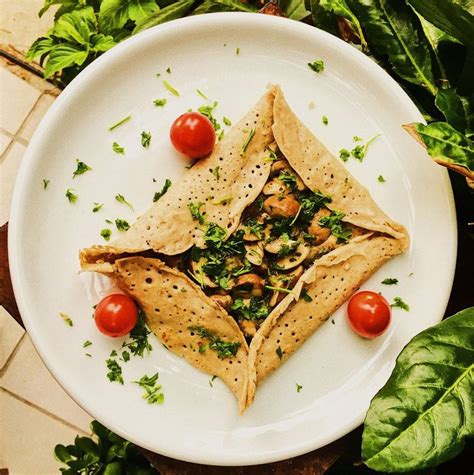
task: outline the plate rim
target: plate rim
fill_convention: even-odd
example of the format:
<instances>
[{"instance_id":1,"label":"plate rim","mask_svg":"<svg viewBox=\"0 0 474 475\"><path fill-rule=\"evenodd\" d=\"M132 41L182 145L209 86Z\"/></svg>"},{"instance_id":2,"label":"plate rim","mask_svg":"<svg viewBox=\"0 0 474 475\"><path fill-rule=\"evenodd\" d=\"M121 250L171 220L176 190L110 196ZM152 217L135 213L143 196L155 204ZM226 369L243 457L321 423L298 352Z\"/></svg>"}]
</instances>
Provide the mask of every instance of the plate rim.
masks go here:
<instances>
[{"instance_id":1,"label":"plate rim","mask_svg":"<svg viewBox=\"0 0 474 475\"><path fill-rule=\"evenodd\" d=\"M403 107L412 114L414 120L424 121L420 111L399 84L384 70L364 54L341 39L325 31L310 25L285 18L242 12L220 12L181 18L153 27L127 39L101 56L82 71L65 89L47 112L36 129L25 153L16 179L10 212L8 239L8 254L12 284L16 301L26 329L41 359L58 383L74 401L90 415L121 436L139 446L172 458L194 463L221 466L240 466L257 465L279 461L304 454L322 447L342 437L357 427L364 421L365 413L344 424L324 438L322 443L311 443L311 440L281 450L276 454L270 450L261 451L256 455L244 457L238 454L227 454L222 460L217 453L213 458L207 456L201 457L198 450L192 453L178 449L157 451L157 447L151 443L131 437L126 432L116 428L113 420L96 413L94 409L88 407L53 371L47 349L42 346L40 337L34 332L32 321L34 317L28 309L21 290L20 268L15 257L19 252L16 243L21 242L17 238L20 226L16 217L21 215L22 192L27 178L30 159L48 124L69 96L74 95L78 87L105 64L119 58L125 49L170 29L178 29L181 24L207 24L211 26L216 21L221 27L223 22L244 24L248 27L256 28L264 23L274 23L275 27L290 30L299 30L313 36L314 41L322 37L324 42L340 50L346 55L355 57L366 66L370 75L377 75L383 78L389 88L398 94L398 98L403 102ZM440 309L440 321L446 309L451 292L456 267L457 247L457 219L453 193L447 170L440 170L440 184L444 185L451 224L450 269L445 269L447 285Z\"/></svg>"}]
</instances>

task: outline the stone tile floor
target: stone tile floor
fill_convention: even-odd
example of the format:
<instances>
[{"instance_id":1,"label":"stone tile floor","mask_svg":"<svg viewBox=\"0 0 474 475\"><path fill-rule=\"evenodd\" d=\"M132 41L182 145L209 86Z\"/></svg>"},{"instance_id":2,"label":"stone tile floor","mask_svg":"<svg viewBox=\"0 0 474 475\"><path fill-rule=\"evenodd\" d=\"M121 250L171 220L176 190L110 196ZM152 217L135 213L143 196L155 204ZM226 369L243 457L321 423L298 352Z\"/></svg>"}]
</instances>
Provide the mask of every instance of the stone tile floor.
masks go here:
<instances>
[{"instance_id":1,"label":"stone tile floor","mask_svg":"<svg viewBox=\"0 0 474 475\"><path fill-rule=\"evenodd\" d=\"M8 469L9 474L47 474L58 473L59 464L55 460L53 454L54 446L59 443L70 444L77 434L88 435L90 418L64 391L50 374L38 355L28 335L2 306L0 301L0 469ZM59 93L54 87L1 57L0 64L0 227L8 221L11 197L17 172L27 146L38 124ZM0 48L21 57L33 40L48 29L53 12L49 13L39 21L37 13L44 0L23 0L19 2L0 0Z\"/></svg>"}]
</instances>

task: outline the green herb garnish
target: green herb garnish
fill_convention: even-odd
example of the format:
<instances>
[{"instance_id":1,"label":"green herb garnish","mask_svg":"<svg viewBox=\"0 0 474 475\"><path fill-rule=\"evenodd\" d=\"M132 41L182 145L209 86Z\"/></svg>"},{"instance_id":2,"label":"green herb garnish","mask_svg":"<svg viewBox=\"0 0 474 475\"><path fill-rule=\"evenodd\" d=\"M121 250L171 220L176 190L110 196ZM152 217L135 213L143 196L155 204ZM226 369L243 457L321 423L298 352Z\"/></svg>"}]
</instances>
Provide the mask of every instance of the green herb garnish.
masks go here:
<instances>
[{"instance_id":1,"label":"green herb garnish","mask_svg":"<svg viewBox=\"0 0 474 475\"><path fill-rule=\"evenodd\" d=\"M296 385L296 389L297 393L300 393L301 389L302 391L303 386L298 384L297 382Z\"/></svg>"},{"instance_id":2,"label":"green herb garnish","mask_svg":"<svg viewBox=\"0 0 474 475\"><path fill-rule=\"evenodd\" d=\"M241 149L241 155L243 155L246 151L251 141L255 134L255 129L251 129Z\"/></svg>"},{"instance_id":3,"label":"green herb garnish","mask_svg":"<svg viewBox=\"0 0 474 475\"><path fill-rule=\"evenodd\" d=\"M210 379L209 380L209 384L212 389L213 386L213 381L218 377L215 375Z\"/></svg>"},{"instance_id":4,"label":"green herb garnish","mask_svg":"<svg viewBox=\"0 0 474 475\"><path fill-rule=\"evenodd\" d=\"M339 153L339 157L342 161L347 162L350 156L350 154L349 150L342 148L344 149L340 149Z\"/></svg>"},{"instance_id":5,"label":"green herb garnish","mask_svg":"<svg viewBox=\"0 0 474 475\"><path fill-rule=\"evenodd\" d=\"M97 212L102 209L102 206L103 208L104 204L99 204L101 203L94 202L94 206L92 210L92 212L96 213Z\"/></svg>"},{"instance_id":6,"label":"green herb garnish","mask_svg":"<svg viewBox=\"0 0 474 475\"><path fill-rule=\"evenodd\" d=\"M110 382L117 382L123 385L124 383L121 366L117 363L117 361L111 358L110 358L106 360L106 365L108 370L107 376Z\"/></svg>"},{"instance_id":7,"label":"green herb garnish","mask_svg":"<svg viewBox=\"0 0 474 475\"><path fill-rule=\"evenodd\" d=\"M283 356L283 352L280 346L279 345L276 349L276 353L280 360L281 360Z\"/></svg>"},{"instance_id":8,"label":"green herb garnish","mask_svg":"<svg viewBox=\"0 0 474 475\"><path fill-rule=\"evenodd\" d=\"M346 214L339 211L332 211L330 215L321 218L318 222L321 226L329 228L332 234L337 238L337 242L346 242L352 235L352 229L345 224L342 220Z\"/></svg>"},{"instance_id":9,"label":"green herb garnish","mask_svg":"<svg viewBox=\"0 0 474 475\"><path fill-rule=\"evenodd\" d=\"M115 224L118 231L127 231L130 227L129 223L122 219L118 218L115 220Z\"/></svg>"},{"instance_id":10,"label":"green herb garnish","mask_svg":"<svg viewBox=\"0 0 474 475\"><path fill-rule=\"evenodd\" d=\"M381 175L379 175L378 178L378 182L382 183L386 182L386 179Z\"/></svg>"},{"instance_id":11,"label":"green herb garnish","mask_svg":"<svg viewBox=\"0 0 474 475\"><path fill-rule=\"evenodd\" d=\"M324 125L328 125L328 120L327 116L323 115L325 116L322 116L322 122Z\"/></svg>"},{"instance_id":12,"label":"green herb garnish","mask_svg":"<svg viewBox=\"0 0 474 475\"><path fill-rule=\"evenodd\" d=\"M189 203L188 205L191 215L193 219L198 221L201 225L205 223L205 219L204 215L200 212L200 208L202 207L204 203L198 202L200 203Z\"/></svg>"},{"instance_id":13,"label":"green herb garnish","mask_svg":"<svg viewBox=\"0 0 474 475\"><path fill-rule=\"evenodd\" d=\"M221 339L216 335L202 326L189 326L188 329L191 333L194 333L203 338L209 340L209 349L217 352L219 358L222 359L233 357L237 354L238 349L240 348L241 344L240 342L228 342Z\"/></svg>"},{"instance_id":14,"label":"green herb garnish","mask_svg":"<svg viewBox=\"0 0 474 475\"><path fill-rule=\"evenodd\" d=\"M385 285L395 285L399 283L398 279L394 278L385 278L381 283Z\"/></svg>"},{"instance_id":15,"label":"green herb garnish","mask_svg":"<svg viewBox=\"0 0 474 475\"><path fill-rule=\"evenodd\" d=\"M169 66L166 70L167 73L170 74L171 74L171 69Z\"/></svg>"},{"instance_id":16,"label":"green herb garnish","mask_svg":"<svg viewBox=\"0 0 474 475\"><path fill-rule=\"evenodd\" d=\"M152 137L150 132L142 131L141 136L141 144L144 148L148 148L150 144L151 140Z\"/></svg>"},{"instance_id":17,"label":"green herb garnish","mask_svg":"<svg viewBox=\"0 0 474 475\"><path fill-rule=\"evenodd\" d=\"M351 150L351 155L356 159L360 161L362 161L367 153L368 149L368 148L373 141L381 135L379 133L372 138L364 145L359 145L355 147Z\"/></svg>"},{"instance_id":18,"label":"green herb garnish","mask_svg":"<svg viewBox=\"0 0 474 475\"><path fill-rule=\"evenodd\" d=\"M129 207L133 210L133 206L127 201L123 195L119 194L118 193L115 197L115 200L122 204L123 204Z\"/></svg>"},{"instance_id":19,"label":"green herb garnish","mask_svg":"<svg viewBox=\"0 0 474 475\"><path fill-rule=\"evenodd\" d=\"M157 202L168 190L170 187L172 183L170 179L166 179L164 184L162 190L158 192L155 192L153 199L153 202Z\"/></svg>"},{"instance_id":20,"label":"green herb garnish","mask_svg":"<svg viewBox=\"0 0 474 475\"><path fill-rule=\"evenodd\" d=\"M85 348L92 345L92 342L88 340L84 341L84 342L82 346L84 347L82 348Z\"/></svg>"},{"instance_id":21,"label":"green herb garnish","mask_svg":"<svg viewBox=\"0 0 474 475\"><path fill-rule=\"evenodd\" d=\"M129 341L122 343L122 348L126 348L130 351L132 355L137 356L143 357L145 351L150 354L152 347L148 340L148 335L151 333L148 329L145 322L145 317L143 311L139 309L137 322L135 326L131 331L129 335Z\"/></svg>"},{"instance_id":22,"label":"green herb garnish","mask_svg":"<svg viewBox=\"0 0 474 475\"><path fill-rule=\"evenodd\" d=\"M216 166L213 170L212 168L212 173L215 177L217 181L221 178L220 177L219 171L220 167L218 166Z\"/></svg>"},{"instance_id":23,"label":"green herb garnish","mask_svg":"<svg viewBox=\"0 0 474 475\"><path fill-rule=\"evenodd\" d=\"M361 137L357 136L353 136L353 141L355 142L359 142L363 140Z\"/></svg>"},{"instance_id":24,"label":"green herb garnish","mask_svg":"<svg viewBox=\"0 0 474 475\"><path fill-rule=\"evenodd\" d=\"M109 127L109 131L111 131L123 124L125 123L131 119L131 115L129 115L115 124Z\"/></svg>"},{"instance_id":25,"label":"green herb garnish","mask_svg":"<svg viewBox=\"0 0 474 475\"><path fill-rule=\"evenodd\" d=\"M400 308L408 312L410 310L409 305L402 300L403 299L399 297L395 297L393 302L390 306L393 308Z\"/></svg>"},{"instance_id":26,"label":"green herb garnish","mask_svg":"<svg viewBox=\"0 0 474 475\"><path fill-rule=\"evenodd\" d=\"M303 289L301 293L301 297L302 297L304 301L308 302L312 302L313 300L313 298L308 294L306 289Z\"/></svg>"},{"instance_id":27,"label":"green herb garnish","mask_svg":"<svg viewBox=\"0 0 474 475\"><path fill-rule=\"evenodd\" d=\"M242 319L256 321L265 319L269 314L270 310L264 298L251 297L248 306L245 302L243 298L236 298L231 306L230 310L238 319Z\"/></svg>"},{"instance_id":28,"label":"green herb garnish","mask_svg":"<svg viewBox=\"0 0 474 475\"><path fill-rule=\"evenodd\" d=\"M239 55L240 53L240 49L238 46L235 51L236 55Z\"/></svg>"},{"instance_id":29,"label":"green herb garnish","mask_svg":"<svg viewBox=\"0 0 474 475\"><path fill-rule=\"evenodd\" d=\"M45 179L41 180L43 181L43 189L47 190L45 189L47 189L48 185L50 182L50 180Z\"/></svg>"},{"instance_id":30,"label":"green herb garnish","mask_svg":"<svg viewBox=\"0 0 474 475\"><path fill-rule=\"evenodd\" d=\"M313 71L319 74L320 73L324 71L324 61L322 60L316 60L311 63L308 63L309 68Z\"/></svg>"},{"instance_id":31,"label":"green herb garnish","mask_svg":"<svg viewBox=\"0 0 474 475\"><path fill-rule=\"evenodd\" d=\"M165 80L163 80L163 83L166 89L172 94L176 96L180 96L179 92L173 87Z\"/></svg>"},{"instance_id":32,"label":"green herb garnish","mask_svg":"<svg viewBox=\"0 0 474 475\"><path fill-rule=\"evenodd\" d=\"M201 91L198 89L195 91L205 100L209 100L207 96Z\"/></svg>"},{"instance_id":33,"label":"green herb garnish","mask_svg":"<svg viewBox=\"0 0 474 475\"><path fill-rule=\"evenodd\" d=\"M78 197L74 192L74 190L70 188L66 191L65 195L70 203L74 203L77 201Z\"/></svg>"},{"instance_id":34,"label":"green herb garnish","mask_svg":"<svg viewBox=\"0 0 474 475\"><path fill-rule=\"evenodd\" d=\"M111 237L112 233L111 229L106 228L101 230L100 234L104 239L105 241L109 241Z\"/></svg>"},{"instance_id":35,"label":"green herb garnish","mask_svg":"<svg viewBox=\"0 0 474 475\"><path fill-rule=\"evenodd\" d=\"M162 107L166 105L167 101L167 99L165 98L161 99L157 99L153 101L154 105L158 107Z\"/></svg>"},{"instance_id":36,"label":"green herb garnish","mask_svg":"<svg viewBox=\"0 0 474 475\"><path fill-rule=\"evenodd\" d=\"M79 175L83 174L88 171L93 169L85 163L77 159L76 158L77 167L73 174L72 178L74 178Z\"/></svg>"},{"instance_id":37,"label":"green herb garnish","mask_svg":"<svg viewBox=\"0 0 474 475\"><path fill-rule=\"evenodd\" d=\"M122 148L118 143L114 141L112 145L112 149L115 153L124 155L125 154L125 150L123 146Z\"/></svg>"},{"instance_id":38,"label":"green herb garnish","mask_svg":"<svg viewBox=\"0 0 474 475\"><path fill-rule=\"evenodd\" d=\"M213 126L215 131L221 130L221 126L217 121L213 114L218 104L217 100L211 105L206 105L200 106L197 111L206 117L210 120Z\"/></svg>"},{"instance_id":39,"label":"green herb garnish","mask_svg":"<svg viewBox=\"0 0 474 475\"><path fill-rule=\"evenodd\" d=\"M162 386L157 383L159 376L158 372L151 376L144 375L139 381L132 381L137 384L145 390L145 392L142 397L147 400L148 404L162 404L164 401L164 394L161 392Z\"/></svg>"},{"instance_id":40,"label":"green herb garnish","mask_svg":"<svg viewBox=\"0 0 474 475\"><path fill-rule=\"evenodd\" d=\"M71 327L73 327L73 322L71 318L65 313L63 312L59 312L60 317L61 317L66 324Z\"/></svg>"},{"instance_id":41,"label":"green herb garnish","mask_svg":"<svg viewBox=\"0 0 474 475\"><path fill-rule=\"evenodd\" d=\"M229 119L225 116L223 116L223 121L225 125L230 127L232 124L230 119Z\"/></svg>"}]
</instances>

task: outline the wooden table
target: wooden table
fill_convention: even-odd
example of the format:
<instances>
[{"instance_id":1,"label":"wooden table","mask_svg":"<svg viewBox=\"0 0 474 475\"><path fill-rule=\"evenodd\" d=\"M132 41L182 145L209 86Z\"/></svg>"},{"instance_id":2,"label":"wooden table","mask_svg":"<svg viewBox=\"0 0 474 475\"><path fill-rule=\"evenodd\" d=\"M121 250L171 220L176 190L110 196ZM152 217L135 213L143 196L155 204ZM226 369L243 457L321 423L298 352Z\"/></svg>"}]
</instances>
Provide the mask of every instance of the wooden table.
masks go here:
<instances>
[{"instance_id":1,"label":"wooden table","mask_svg":"<svg viewBox=\"0 0 474 475\"><path fill-rule=\"evenodd\" d=\"M323 475L341 455L345 455L349 452L358 453L358 447L360 447L361 427L342 438L324 447L304 455L280 462L256 466L244 467L215 467L195 464L179 461L143 450L144 454L163 475L265 475L269 474L282 475ZM451 297L446 312L447 316L474 304L474 297L472 293L472 266L474 262L474 243L464 229L460 229L456 272ZM8 224L0 228L0 303L19 323L23 325L16 303L10 279L7 246ZM439 273L444 271L440 268Z\"/></svg>"}]
</instances>

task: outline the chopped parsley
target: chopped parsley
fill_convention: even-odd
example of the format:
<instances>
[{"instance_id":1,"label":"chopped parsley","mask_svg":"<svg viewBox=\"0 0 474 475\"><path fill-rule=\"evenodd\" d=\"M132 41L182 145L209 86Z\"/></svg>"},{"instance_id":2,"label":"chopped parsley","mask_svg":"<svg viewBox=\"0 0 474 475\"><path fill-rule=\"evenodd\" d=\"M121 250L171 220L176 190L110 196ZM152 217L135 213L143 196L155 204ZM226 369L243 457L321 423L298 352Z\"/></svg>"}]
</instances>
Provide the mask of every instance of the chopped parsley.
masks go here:
<instances>
[{"instance_id":1,"label":"chopped parsley","mask_svg":"<svg viewBox=\"0 0 474 475\"><path fill-rule=\"evenodd\" d=\"M344 148L339 150L339 157L342 161L347 162L350 156L350 151Z\"/></svg>"},{"instance_id":2,"label":"chopped parsley","mask_svg":"<svg viewBox=\"0 0 474 475\"><path fill-rule=\"evenodd\" d=\"M297 186L297 180L295 175L288 172L289 171L284 171L279 174L278 179L282 181L287 187L293 190L295 190Z\"/></svg>"},{"instance_id":3,"label":"chopped parsley","mask_svg":"<svg viewBox=\"0 0 474 475\"><path fill-rule=\"evenodd\" d=\"M296 389L297 393L300 393L301 389L302 391L303 386L298 384L297 382L296 385Z\"/></svg>"},{"instance_id":4,"label":"chopped parsley","mask_svg":"<svg viewBox=\"0 0 474 475\"><path fill-rule=\"evenodd\" d=\"M128 116L119 121L113 125L109 127L109 131L111 131L123 124L130 120L131 119L131 115Z\"/></svg>"},{"instance_id":5,"label":"chopped parsley","mask_svg":"<svg viewBox=\"0 0 474 475\"><path fill-rule=\"evenodd\" d=\"M130 353L128 351L124 351L121 353L121 357L124 362L128 362L130 359Z\"/></svg>"},{"instance_id":6,"label":"chopped parsley","mask_svg":"<svg viewBox=\"0 0 474 475\"><path fill-rule=\"evenodd\" d=\"M123 204L129 207L133 210L133 206L127 201L123 195L119 194L118 193L115 197L115 200L122 204Z\"/></svg>"},{"instance_id":7,"label":"chopped parsley","mask_svg":"<svg viewBox=\"0 0 474 475\"><path fill-rule=\"evenodd\" d=\"M147 400L148 404L162 404L164 401L164 395L161 390L162 386L157 383L159 376L158 372L151 376L144 375L139 381L132 381L137 384L145 390L145 392L142 397Z\"/></svg>"},{"instance_id":8,"label":"chopped parsley","mask_svg":"<svg viewBox=\"0 0 474 475\"><path fill-rule=\"evenodd\" d=\"M263 224L259 223L258 222L256 218L248 218L244 220L243 225L245 228L248 234L252 234L256 236L259 240L262 239Z\"/></svg>"},{"instance_id":9,"label":"chopped parsley","mask_svg":"<svg viewBox=\"0 0 474 475\"><path fill-rule=\"evenodd\" d=\"M353 141L355 142L359 142L363 140L361 137L357 136L353 136Z\"/></svg>"},{"instance_id":10,"label":"chopped parsley","mask_svg":"<svg viewBox=\"0 0 474 475\"><path fill-rule=\"evenodd\" d=\"M224 130L221 130L220 134L219 132L218 140L221 141L224 137Z\"/></svg>"},{"instance_id":11,"label":"chopped parsley","mask_svg":"<svg viewBox=\"0 0 474 475\"><path fill-rule=\"evenodd\" d=\"M386 182L386 179L381 175L379 175L378 178L378 182L382 183Z\"/></svg>"},{"instance_id":12,"label":"chopped parsley","mask_svg":"<svg viewBox=\"0 0 474 475\"><path fill-rule=\"evenodd\" d=\"M78 197L74 192L74 190L70 188L66 191L65 195L70 203L74 203L77 201Z\"/></svg>"},{"instance_id":13,"label":"chopped parsley","mask_svg":"<svg viewBox=\"0 0 474 475\"><path fill-rule=\"evenodd\" d=\"M328 120L327 116L323 115L325 116L322 116L322 122L324 125L328 125Z\"/></svg>"},{"instance_id":14,"label":"chopped parsley","mask_svg":"<svg viewBox=\"0 0 474 475\"><path fill-rule=\"evenodd\" d=\"M372 138L364 145L359 145L355 147L351 150L351 155L361 163L367 153L368 149L368 148L374 140L380 136L380 134L377 134Z\"/></svg>"},{"instance_id":15,"label":"chopped parsley","mask_svg":"<svg viewBox=\"0 0 474 475\"><path fill-rule=\"evenodd\" d=\"M217 181L221 178L220 177L219 171L220 167L218 166L216 166L213 170L212 168L212 173L215 177Z\"/></svg>"},{"instance_id":16,"label":"chopped parsley","mask_svg":"<svg viewBox=\"0 0 474 475\"><path fill-rule=\"evenodd\" d=\"M251 129L241 149L241 155L243 155L246 151L251 141L255 134L255 129Z\"/></svg>"},{"instance_id":17,"label":"chopped parsley","mask_svg":"<svg viewBox=\"0 0 474 475\"><path fill-rule=\"evenodd\" d=\"M170 74L171 74L171 69L169 66L166 70L167 73Z\"/></svg>"},{"instance_id":18,"label":"chopped parsley","mask_svg":"<svg viewBox=\"0 0 474 475\"><path fill-rule=\"evenodd\" d=\"M173 87L165 80L163 80L163 84L168 91L172 94L176 96L180 96L179 92Z\"/></svg>"},{"instance_id":19,"label":"chopped parsley","mask_svg":"<svg viewBox=\"0 0 474 475\"><path fill-rule=\"evenodd\" d=\"M45 179L41 180L43 181L43 189L47 190L45 189L47 189L48 185L50 182L50 180Z\"/></svg>"},{"instance_id":20,"label":"chopped parsley","mask_svg":"<svg viewBox=\"0 0 474 475\"><path fill-rule=\"evenodd\" d=\"M170 187L172 183L170 179L166 179L162 189L158 192L155 192L153 199L153 202L157 202L168 190Z\"/></svg>"},{"instance_id":21,"label":"chopped parsley","mask_svg":"<svg viewBox=\"0 0 474 475\"><path fill-rule=\"evenodd\" d=\"M154 105L158 107L162 107L166 105L167 101L166 97L161 99L157 99L153 101Z\"/></svg>"},{"instance_id":22,"label":"chopped parsley","mask_svg":"<svg viewBox=\"0 0 474 475\"><path fill-rule=\"evenodd\" d=\"M71 318L65 313L63 312L59 312L60 317L61 317L66 324L71 327L73 327L73 322Z\"/></svg>"},{"instance_id":23,"label":"chopped parsley","mask_svg":"<svg viewBox=\"0 0 474 475\"><path fill-rule=\"evenodd\" d=\"M108 224L113 224L113 222L111 220L107 219L105 219L105 222Z\"/></svg>"},{"instance_id":24,"label":"chopped parsley","mask_svg":"<svg viewBox=\"0 0 474 475\"><path fill-rule=\"evenodd\" d=\"M115 140L112 145L112 149L115 153L124 155L125 154L125 150L123 146L122 148Z\"/></svg>"},{"instance_id":25,"label":"chopped parsley","mask_svg":"<svg viewBox=\"0 0 474 475\"><path fill-rule=\"evenodd\" d=\"M215 375L210 379L209 380L209 384L212 389L213 386L213 381L218 377Z\"/></svg>"},{"instance_id":26,"label":"chopped parsley","mask_svg":"<svg viewBox=\"0 0 474 475\"><path fill-rule=\"evenodd\" d=\"M241 344L240 342L229 342L222 340L216 335L202 326L189 326L188 329L191 333L194 333L203 338L209 340L208 348L216 352L217 352L219 359L223 359L233 357L237 354L238 349L240 348Z\"/></svg>"},{"instance_id":27,"label":"chopped parsley","mask_svg":"<svg viewBox=\"0 0 474 475\"><path fill-rule=\"evenodd\" d=\"M342 218L346 215L342 212L338 211L332 211L330 215L320 218L319 223L321 226L329 228L331 232L331 234L337 237L337 243L346 242L352 235L352 229L342 222Z\"/></svg>"},{"instance_id":28,"label":"chopped parsley","mask_svg":"<svg viewBox=\"0 0 474 475\"><path fill-rule=\"evenodd\" d=\"M76 158L77 167L73 174L72 178L74 178L79 175L81 175L92 169L92 168L85 163L77 159Z\"/></svg>"},{"instance_id":29,"label":"chopped parsley","mask_svg":"<svg viewBox=\"0 0 474 475\"><path fill-rule=\"evenodd\" d=\"M126 348L130 351L132 355L137 356L143 357L145 350L148 354L152 349L152 347L148 340L148 335L151 333L148 329L145 322L145 317L143 311L139 309L137 322L135 326L131 331L129 335L130 339L122 344L122 348Z\"/></svg>"},{"instance_id":30,"label":"chopped parsley","mask_svg":"<svg viewBox=\"0 0 474 475\"><path fill-rule=\"evenodd\" d=\"M400 308L408 312L410 309L408 304L403 301L401 297L395 297L393 302L390 306L393 308Z\"/></svg>"},{"instance_id":31,"label":"chopped parsley","mask_svg":"<svg viewBox=\"0 0 474 475\"><path fill-rule=\"evenodd\" d=\"M385 285L394 285L398 284L398 279L394 278L385 278L381 283Z\"/></svg>"},{"instance_id":32,"label":"chopped parsley","mask_svg":"<svg viewBox=\"0 0 474 475\"><path fill-rule=\"evenodd\" d=\"M85 348L92 345L92 342L88 340L84 341L84 342L82 346L84 347L82 348Z\"/></svg>"},{"instance_id":33,"label":"chopped parsley","mask_svg":"<svg viewBox=\"0 0 474 475\"><path fill-rule=\"evenodd\" d=\"M324 195L323 193L310 191L303 193L299 196L300 207L300 211L298 219L304 224L310 224L316 212L317 212L324 206L332 201L332 198L328 195Z\"/></svg>"},{"instance_id":34,"label":"chopped parsley","mask_svg":"<svg viewBox=\"0 0 474 475\"><path fill-rule=\"evenodd\" d=\"M230 127L232 124L231 120L225 116L223 116L223 121L225 125Z\"/></svg>"},{"instance_id":35,"label":"chopped parsley","mask_svg":"<svg viewBox=\"0 0 474 475\"><path fill-rule=\"evenodd\" d=\"M313 71L319 74L320 73L324 71L324 61L322 60L316 60L311 63L308 63L309 68Z\"/></svg>"},{"instance_id":36,"label":"chopped parsley","mask_svg":"<svg viewBox=\"0 0 474 475\"><path fill-rule=\"evenodd\" d=\"M197 111L206 117L210 120L213 126L215 131L217 131L221 129L221 125L218 123L213 114L215 110L218 105L218 101L214 101L212 105L206 105L200 106Z\"/></svg>"},{"instance_id":37,"label":"chopped parsley","mask_svg":"<svg viewBox=\"0 0 474 475\"><path fill-rule=\"evenodd\" d=\"M110 382L117 382L123 385L124 383L121 366L117 363L117 361L111 358L110 358L106 360L106 365L108 370L107 376Z\"/></svg>"},{"instance_id":38,"label":"chopped parsley","mask_svg":"<svg viewBox=\"0 0 474 475\"><path fill-rule=\"evenodd\" d=\"M280 360L281 360L283 356L283 352L280 346L279 345L276 349L276 353Z\"/></svg>"},{"instance_id":39,"label":"chopped parsley","mask_svg":"<svg viewBox=\"0 0 474 475\"><path fill-rule=\"evenodd\" d=\"M142 131L141 134L141 144L144 148L148 148L150 144L151 140L152 137L150 132Z\"/></svg>"},{"instance_id":40,"label":"chopped parsley","mask_svg":"<svg viewBox=\"0 0 474 475\"><path fill-rule=\"evenodd\" d=\"M279 160L279 158L275 152L271 149L267 147L267 149L266 149L269 153L269 157L266 157L262 160L265 162L273 162Z\"/></svg>"},{"instance_id":41,"label":"chopped parsley","mask_svg":"<svg viewBox=\"0 0 474 475\"><path fill-rule=\"evenodd\" d=\"M94 206L92 210L92 212L96 213L97 212L102 209L102 206L103 208L104 204L99 204L101 203L94 202Z\"/></svg>"},{"instance_id":42,"label":"chopped parsley","mask_svg":"<svg viewBox=\"0 0 474 475\"><path fill-rule=\"evenodd\" d=\"M111 229L106 228L101 230L100 234L104 239L105 241L109 241L111 237L112 233Z\"/></svg>"},{"instance_id":43,"label":"chopped parsley","mask_svg":"<svg viewBox=\"0 0 474 475\"><path fill-rule=\"evenodd\" d=\"M239 55L240 53L240 49L238 46L235 51L236 55Z\"/></svg>"},{"instance_id":44,"label":"chopped parsley","mask_svg":"<svg viewBox=\"0 0 474 475\"><path fill-rule=\"evenodd\" d=\"M248 305L247 306L243 298L236 298L233 303L230 309L239 319L250 320L256 321L265 319L271 311L263 298L251 297Z\"/></svg>"},{"instance_id":45,"label":"chopped parsley","mask_svg":"<svg viewBox=\"0 0 474 475\"><path fill-rule=\"evenodd\" d=\"M205 100L209 100L207 96L201 91L198 89L195 91Z\"/></svg>"},{"instance_id":46,"label":"chopped parsley","mask_svg":"<svg viewBox=\"0 0 474 475\"><path fill-rule=\"evenodd\" d=\"M306 289L303 289L301 293L301 296L305 302L312 302L313 300L313 298L308 294Z\"/></svg>"},{"instance_id":47,"label":"chopped parsley","mask_svg":"<svg viewBox=\"0 0 474 475\"><path fill-rule=\"evenodd\" d=\"M199 202L197 203L189 203L188 205L191 215L193 219L198 221L201 225L205 223L205 219L204 215L200 212L200 208L202 207L204 203Z\"/></svg>"},{"instance_id":48,"label":"chopped parsley","mask_svg":"<svg viewBox=\"0 0 474 475\"><path fill-rule=\"evenodd\" d=\"M129 223L122 219L118 218L115 220L115 224L118 231L127 231L130 227Z\"/></svg>"}]
</instances>

